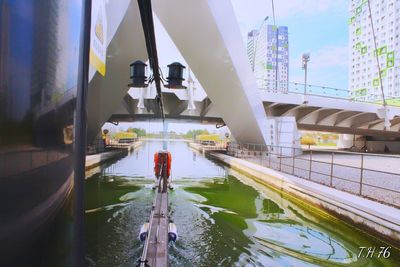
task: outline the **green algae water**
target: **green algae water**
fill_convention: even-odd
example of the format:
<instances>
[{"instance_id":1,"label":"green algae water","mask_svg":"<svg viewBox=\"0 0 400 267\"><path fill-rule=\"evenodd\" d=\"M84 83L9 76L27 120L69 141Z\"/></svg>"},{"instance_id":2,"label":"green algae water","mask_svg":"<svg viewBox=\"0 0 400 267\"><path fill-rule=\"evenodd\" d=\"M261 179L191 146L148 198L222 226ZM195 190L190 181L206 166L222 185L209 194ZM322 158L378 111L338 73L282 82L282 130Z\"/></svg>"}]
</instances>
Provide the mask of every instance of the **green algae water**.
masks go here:
<instances>
[{"instance_id":1,"label":"green algae water","mask_svg":"<svg viewBox=\"0 0 400 267\"><path fill-rule=\"evenodd\" d=\"M400 252L391 246L389 258L377 257L381 247L388 247L389 245L343 222L298 202L288 200L280 193L262 185L247 177L220 165L206 158L198 152L191 150L185 142L168 142L168 149L172 154L172 177L175 189L169 194L169 206L171 218L178 227L178 241L169 245L170 266L400 266ZM86 215L85 219L87 248L86 257L89 266L134 266L141 255L143 245L138 239L140 228L148 219L154 194L151 188L153 181L153 153L163 148L163 142L148 141L139 150L113 163L103 167L101 171L86 179ZM366 258L365 252L359 257L360 247L376 248L372 258Z\"/></svg>"}]
</instances>

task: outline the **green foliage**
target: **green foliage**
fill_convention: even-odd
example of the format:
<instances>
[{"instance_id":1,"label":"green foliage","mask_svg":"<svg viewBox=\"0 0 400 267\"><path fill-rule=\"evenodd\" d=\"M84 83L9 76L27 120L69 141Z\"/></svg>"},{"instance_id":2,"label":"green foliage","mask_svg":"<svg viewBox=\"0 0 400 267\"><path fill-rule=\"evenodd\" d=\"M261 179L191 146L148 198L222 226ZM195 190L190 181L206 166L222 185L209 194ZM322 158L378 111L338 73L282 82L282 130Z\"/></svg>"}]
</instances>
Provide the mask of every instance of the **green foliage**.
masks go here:
<instances>
[{"instance_id":1,"label":"green foliage","mask_svg":"<svg viewBox=\"0 0 400 267\"><path fill-rule=\"evenodd\" d=\"M149 133L145 135L147 136L145 137L150 138L162 138L162 134L156 133Z\"/></svg>"},{"instance_id":2,"label":"green foliage","mask_svg":"<svg viewBox=\"0 0 400 267\"><path fill-rule=\"evenodd\" d=\"M139 128L135 128L129 127L127 130L127 132L134 133L136 133L138 137L141 137L146 136L146 130L144 129Z\"/></svg>"},{"instance_id":3,"label":"green foliage","mask_svg":"<svg viewBox=\"0 0 400 267\"><path fill-rule=\"evenodd\" d=\"M215 134L201 134L196 136L196 140L203 141L219 141L221 140L219 135Z\"/></svg>"},{"instance_id":4,"label":"green foliage","mask_svg":"<svg viewBox=\"0 0 400 267\"><path fill-rule=\"evenodd\" d=\"M337 141L339 137L338 134L331 133L315 132L313 133L305 133L301 138L301 144L303 145L307 145L310 147L311 145L322 146L335 146L337 145Z\"/></svg>"},{"instance_id":5,"label":"green foliage","mask_svg":"<svg viewBox=\"0 0 400 267\"><path fill-rule=\"evenodd\" d=\"M301 144L304 145L308 145L310 147L311 145L315 145L316 144L316 140L313 137L309 136L306 135L306 136L301 137Z\"/></svg>"},{"instance_id":6,"label":"green foliage","mask_svg":"<svg viewBox=\"0 0 400 267\"><path fill-rule=\"evenodd\" d=\"M204 129L202 130L189 130L184 136L184 138L190 139L194 139L197 135L202 135L206 134L206 135L210 133L206 130Z\"/></svg>"},{"instance_id":7,"label":"green foliage","mask_svg":"<svg viewBox=\"0 0 400 267\"><path fill-rule=\"evenodd\" d=\"M133 132L119 132L117 133L116 133L114 137L117 139L127 139L136 138L137 136L137 134Z\"/></svg>"},{"instance_id":8,"label":"green foliage","mask_svg":"<svg viewBox=\"0 0 400 267\"><path fill-rule=\"evenodd\" d=\"M393 98L391 99L386 99L386 101L387 105L392 106L400 107L400 98ZM382 105L380 104L382 104L382 100L378 100L380 101L375 101L374 103Z\"/></svg>"}]
</instances>

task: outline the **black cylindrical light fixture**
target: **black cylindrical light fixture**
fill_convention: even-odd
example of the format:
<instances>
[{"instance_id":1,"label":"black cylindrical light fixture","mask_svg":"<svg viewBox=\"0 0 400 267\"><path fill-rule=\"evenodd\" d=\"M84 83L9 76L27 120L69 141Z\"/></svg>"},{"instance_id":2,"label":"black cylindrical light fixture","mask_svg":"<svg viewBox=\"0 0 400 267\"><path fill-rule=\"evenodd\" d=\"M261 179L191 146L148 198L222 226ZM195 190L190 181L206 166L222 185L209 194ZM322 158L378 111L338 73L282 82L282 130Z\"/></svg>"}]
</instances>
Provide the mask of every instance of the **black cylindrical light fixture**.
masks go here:
<instances>
[{"instance_id":1,"label":"black cylindrical light fixture","mask_svg":"<svg viewBox=\"0 0 400 267\"><path fill-rule=\"evenodd\" d=\"M148 65L143 62L143 61L138 60L130 64L130 77L132 81L132 83L128 85L131 87L137 87L141 88L143 87L147 87L146 80L147 82L147 77L145 71L145 67Z\"/></svg>"},{"instance_id":2,"label":"black cylindrical light fixture","mask_svg":"<svg viewBox=\"0 0 400 267\"><path fill-rule=\"evenodd\" d=\"M181 89L185 89L186 87L182 85L182 83L184 80L183 75L183 71L185 68L185 66L178 62L175 62L168 65L169 71L168 78L167 76L168 84L166 87L170 88Z\"/></svg>"}]
</instances>

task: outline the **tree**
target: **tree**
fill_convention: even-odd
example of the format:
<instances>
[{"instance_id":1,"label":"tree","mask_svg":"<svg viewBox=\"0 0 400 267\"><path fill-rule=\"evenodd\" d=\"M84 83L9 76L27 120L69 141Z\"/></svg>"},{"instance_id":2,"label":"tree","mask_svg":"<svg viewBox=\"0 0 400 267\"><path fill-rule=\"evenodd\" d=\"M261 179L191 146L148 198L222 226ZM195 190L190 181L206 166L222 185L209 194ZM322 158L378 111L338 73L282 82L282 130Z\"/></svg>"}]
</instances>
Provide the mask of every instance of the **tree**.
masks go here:
<instances>
[{"instance_id":1,"label":"tree","mask_svg":"<svg viewBox=\"0 0 400 267\"><path fill-rule=\"evenodd\" d=\"M184 136L184 138L190 139L194 139L197 135L206 135L210 133L205 129L202 130L189 130Z\"/></svg>"},{"instance_id":2,"label":"tree","mask_svg":"<svg viewBox=\"0 0 400 267\"><path fill-rule=\"evenodd\" d=\"M328 142L331 138L331 135L329 134L322 134L322 139L324 142Z\"/></svg>"},{"instance_id":3,"label":"tree","mask_svg":"<svg viewBox=\"0 0 400 267\"><path fill-rule=\"evenodd\" d=\"M127 130L127 132L136 133L138 137L146 136L146 130L144 129L139 128L135 128L129 127Z\"/></svg>"},{"instance_id":4,"label":"tree","mask_svg":"<svg viewBox=\"0 0 400 267\"><path fill-rule=\"evenodd\" d=\"M308 145L309 150L311 145L315 145L316 143L315 139L313 137L309 136L305 136L301 137L301 144L304 145Z\"/></svg>"}]
</instances>

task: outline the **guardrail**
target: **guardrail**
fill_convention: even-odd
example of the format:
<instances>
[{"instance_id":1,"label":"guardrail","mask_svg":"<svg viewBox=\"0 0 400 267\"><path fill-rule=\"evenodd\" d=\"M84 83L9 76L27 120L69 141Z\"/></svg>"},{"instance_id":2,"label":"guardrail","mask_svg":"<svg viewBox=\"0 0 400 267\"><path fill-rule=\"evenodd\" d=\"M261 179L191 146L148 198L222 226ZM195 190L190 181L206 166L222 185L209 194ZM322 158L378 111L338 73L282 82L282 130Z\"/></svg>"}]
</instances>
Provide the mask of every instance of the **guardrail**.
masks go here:
<instances>
[{"instance_id":1,"label":"guardrail","mask_svg":"<svg viewBox=\"0 0 400 267\"><path fill-rule=\"evenodd\" d=\"M245 159L254 163L301 178L340 190L344 191L390 205L400 207L400 174L393 171L384 170L384 161L400 162L400 157L361 153L343 152L327 150L309 150L302 153L302 148L271 146L256 144L247 144L231 143L228 147L227 154L234 157Z\"/></svg>"},{"instance_id":2,"label":"guardrail","mask_svg":"<svg viewBox=\"0 0 400 267\"><path fill-rule=\"evenodd\" d=\"M281 93L292 94L308 95L315 96L320 96L328 98L347 100L351 102L365 103L377 105L381 105L382 100L380 94L376 95L376 100L372 101L362 100L359 96L355 95L356 93L346 89L324 86L308 84L307 83L306 87L304 83L292 82L288 82L288 87L285 92L281 92ZM275 80L270 80L258 78L257 80L258 84L258 89L263 90L269 92L278 92L275 88ZM387 104L389 106L397 106L399 105L389 103L393 100L399 100L400 96L396 97L386 98ZM272 85L267 87L267 84Z\"/></svg>"},{"instance_id":3,"label":"guardrail","mask_svg":"<svg viewBox=\"0 0 400 267\"><path fill-rule=\"evenodd\" d=\"M123 140L122 142L117 140L112 139L108 139L96 138L89 146L88 144L87 153L88 154L96 154L105 152L114 149L121 148L125 148L129 146L131 144L138 141L139 139L140 138L135 138L131 140Z\"/></svg>"},{"instance_id":4,"label":"guardrail","mask_svg":"<svg viewBox=\"0 0 400 267\"><path fill-rule=\"evenodd\" d=\"M304 84L300 83L293 82L289 82L289 88L288 92L291 93L307 95L322 96L332 98L346 99L349 100L351 99L351 91L344 89L330 87L314 85L309 85L305 86Z\"/></svg>"},{"instance_id":5,"label":"guardrail","mask_svg":"<svg viewBox=\"0 0 400 267\"><path fill-rule=\"evenodd\" d=\"M212 151L210 150L217 151L226 151L227 149L227 142L225 141L205 141L195 140L194 143L201 145L201 148L205 151Z\"/></svg>"}]
</instances>

